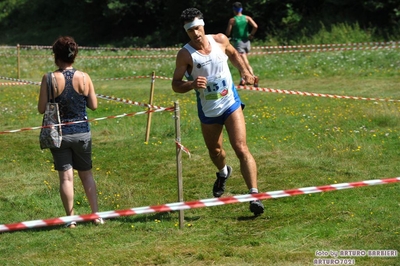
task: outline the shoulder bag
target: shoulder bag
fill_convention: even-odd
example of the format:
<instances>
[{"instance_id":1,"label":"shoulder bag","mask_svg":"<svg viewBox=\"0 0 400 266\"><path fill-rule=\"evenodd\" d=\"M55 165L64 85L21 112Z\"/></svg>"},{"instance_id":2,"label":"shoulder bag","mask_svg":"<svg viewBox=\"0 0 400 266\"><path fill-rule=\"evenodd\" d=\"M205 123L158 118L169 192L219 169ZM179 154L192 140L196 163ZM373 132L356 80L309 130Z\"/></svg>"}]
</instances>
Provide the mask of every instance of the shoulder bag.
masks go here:
<instances>
[{"instance_id":1,"label":"shoulder bag","mask_svg":"<svg viewBox=\"0 0 400 266\"><path fill-rule=\"evenodd\" d=\"M61 146L62 138L61 119L60 121L59 107L55 100L54 94L53 85L57 88L56 81L52 72L49 72L47 76L47 98L48 100L46 104L46 108L43 117L42 126L39 138L40 144L41 149L54 148L58 148ZM52 95L51 100L50 98L50 94Z\"/></svg>"}]
</instances>

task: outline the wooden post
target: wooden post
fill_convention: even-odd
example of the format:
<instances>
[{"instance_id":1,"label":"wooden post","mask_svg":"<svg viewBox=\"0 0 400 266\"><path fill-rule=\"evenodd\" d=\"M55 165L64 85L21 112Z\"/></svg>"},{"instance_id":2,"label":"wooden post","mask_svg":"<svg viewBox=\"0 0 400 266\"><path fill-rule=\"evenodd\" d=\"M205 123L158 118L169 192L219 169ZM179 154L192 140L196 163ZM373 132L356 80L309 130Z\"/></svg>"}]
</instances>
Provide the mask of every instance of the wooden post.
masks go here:
<instances>
[{"instance_id":1,"label":"wooden post","mask_svg":"<svg viewBox=\"0 0 400 266\"><path fill-rule=\"evenodd\" d=\"M20 46L21 45L17 44L17 79L20 79Z\"/></svg>"},{"instance_id":2,"label":"wooden post","mask_svg":"<svg viewBox=\"0 0 400 266\"><path fill-rule=\"evenodd\" d=\"M183 190L182 169L182 150L180 146L176 145L176 154L177 172L178 194L178 202L183 202ZM181 144L180 121L180 111L179 104L180 103L176 102L174 103L175 117L174 115L175 121L175 129L176 141ZM184 212L183 210L179 210L179 225L180 229L184 229Z\"/></svg>"},{"instance_id":3,"label":"wooden post","mask_svg":"<svg viewBox=\"0 0 400 266\"><path fill-rule=\"evenodd\" d=\"M149 140L150 130L151 124L152 112L149 112L148 114L147 121L146 134L145 138L145 142L148 142ZM152 105L153 105L154 86L155 80L155 73L154 71L152 72L151 83L150 95L149 104ZM148 110L150 111L151 109L149 106Z\"/></svg>"}]
</instances>

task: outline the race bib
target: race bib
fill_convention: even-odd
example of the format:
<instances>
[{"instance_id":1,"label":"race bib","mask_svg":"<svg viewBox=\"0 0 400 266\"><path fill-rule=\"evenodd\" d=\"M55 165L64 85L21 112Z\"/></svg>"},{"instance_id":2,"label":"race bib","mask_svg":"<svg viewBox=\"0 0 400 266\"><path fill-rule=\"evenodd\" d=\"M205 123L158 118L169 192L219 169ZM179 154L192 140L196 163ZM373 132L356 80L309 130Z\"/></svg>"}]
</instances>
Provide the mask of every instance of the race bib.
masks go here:
<instances>
[{"instance_id":1,"label":"race bib","mask_svg":"<svg viewBox=\"0 0 400 266\"><path fill-rule=\"evenodd\" d=\"M204 96L206 100L215 100L220 99L228 95L229 93L227 82L225 78L215 78L213 79L208 81L206 89L204 91Z\"/></svg>"}]
</instances>

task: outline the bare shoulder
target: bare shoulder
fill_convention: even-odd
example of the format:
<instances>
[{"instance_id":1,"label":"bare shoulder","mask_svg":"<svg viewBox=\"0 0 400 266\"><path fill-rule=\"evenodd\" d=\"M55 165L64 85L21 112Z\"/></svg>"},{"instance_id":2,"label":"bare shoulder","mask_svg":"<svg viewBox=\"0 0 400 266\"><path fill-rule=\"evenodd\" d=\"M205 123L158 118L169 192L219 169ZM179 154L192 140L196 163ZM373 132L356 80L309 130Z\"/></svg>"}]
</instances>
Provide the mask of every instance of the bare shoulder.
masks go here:
<instances>
[{"instance_id":1,"label":"bare shoulder","mask_svg":"<svg viewBox=\"0 0 400 266\"><path fill-rule=\"evenodd\" d=\"M47 82L47 76L50 74L46 73L42 76L42 83L45 82Z\"/></svg>"},{"instance_id":2,"label":"bare shoulder","mask_svg":"<svg viewBox=\"0 0 400 266\"><path fill-rule=\"evenodd\" d=\"M76 75L74 75L74 79L75 77L80 80L82 79L87 80L91 80L91 79L90 75L86 72L79 70L77 70L76 73Z\"/></svg>"},{"instance_id":3,"label":"bare shoulder","mask_svg":"<svg viewBox=\"0 0 400 266\"><path fill-rule=\"evenodd\" d=\"M79 74L76 76L82 76L83 75L87 76L88 74L85 72L80 70L76 70L76 74Z\"/></svg>"},{"instance_id":4,"label":"bare shoulder","mask_svg":"<svg viewBox=\"0 0 400 266\"><path fill-rule=\"evenodd\" d=\"M220 33L212 35L215 41L220 44L226 46L228 43L229 45L229 40L227 36L226 35L222 33Z\"/></svg>"},{"instance_id":5,"label":"bare shoulder","mask_svg":"<svg viewBox=\"0 0 400 266\"><path fill-rule=\"evenodd\" d=\"M256 22L254 21L252 17L248 16L246 16L246 18L247 22L251 24L253 27L257 26Z\"/></svg>"},{"instance_id":6,"label":"bare shoulder","mask_svg":"<svg viewBox=\"0 0 400 266\"><path fill-rule=\"evenodd\" d=\"M178 51L177 56L182 56L180 57L184 56L188 56L189 54L189 52L186 48L182 48Z\"/></svg>"},{"instance_id":7,"label":"bare shoulder","mask_svg":"<svg viewBox=\"0 0 400 266\"><path fill-rule=\"evenodd\" d=\"M188 50L184 48L183 48L179 50L177 54L176 59L177 61L182 62L189 64L192 62L191 57L191 56Z\"/></svg>"}]
</instances>

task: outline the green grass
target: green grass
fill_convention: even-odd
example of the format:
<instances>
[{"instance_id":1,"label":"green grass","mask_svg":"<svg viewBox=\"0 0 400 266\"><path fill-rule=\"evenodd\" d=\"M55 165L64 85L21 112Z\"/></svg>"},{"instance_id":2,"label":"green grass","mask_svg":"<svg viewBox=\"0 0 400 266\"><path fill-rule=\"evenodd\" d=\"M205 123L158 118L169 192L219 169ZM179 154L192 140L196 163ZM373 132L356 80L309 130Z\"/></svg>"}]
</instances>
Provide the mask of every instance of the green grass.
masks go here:
<instances>
[{"instance_id":1,"label":"green grass","mask_svg":"<svg viewBox=\"0 0 400 266\"><path fill-rule=\"evenodd\" d=\"M17 231L0 234L0 265L313 265L316 251L363 250L400 250L399 203L399 183L282 198L264 201L266 214L253 219L247 203L186 210L184 229L179 229L177 212L160 213L122 217L107 220L105 225L96 227L90 223L80 223L74 231L58 226ZM327 98L241 90L240 95L246 106L245 112L249 146L258 164L259 187L262 192L393 177L399 176L399 102L393 102ZM153 113L150 140L145 144L146 114L92 122L94 173L98 188L100 212L176 202L177 194L174 117L172 112ZM249 57L253 67L261 78L260 87L329 94L394 99L400 99L400 56L397 50L282 54ZM39 149L38 130L0 134L0 223L4 224L65 216L58 190L58 177L52 166L50 151ZM181 108L181 127L182 143L193 153L191 158L183 154L183 184L185 201L211 198L215 172L203 143L196 112L194 94L173 94L169 80L155 79L154 105L168 107L178 100ZM75 66L91 74L97 93L148 103L151 82L149 78L109 81L104 78L150 75L153 70L159 76L172 77L174 58L148 59L122 59L78 58ZM41 125L41 118L36 109L38 85L0 86L0 131ZM41 58L23 57L21 61L21 79L39 82L44 73L55 67L50 56ZM146 108L100 99L98 110L89 113L89 119L142 111ZM239 172L238 160L225 139L229 165L233 166L234 174L227 184L226 196L245 194L247 190ZM80 182L76 177L75 192L76 214L88 214L90 210ZM353 257L357 265L399 265L399 258ZM2 65L0 76L16 78L16 58L0 57ZM79 55L127 55L126 51L111 52L82 50ZM50 55L49 51L31 50L20 52L25 54ZM237 71L233 70L234 79L238 81ZM151 52L130 52L130 54L143 54Z\"/></svg>"}]
</instances>

